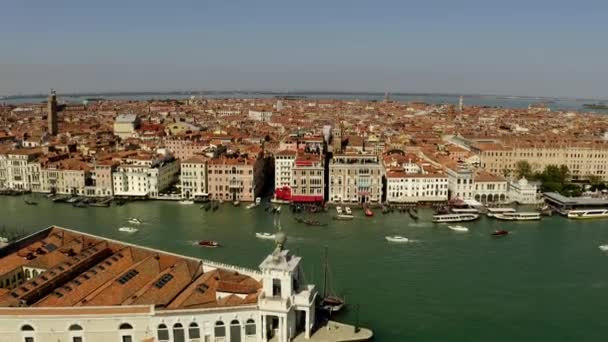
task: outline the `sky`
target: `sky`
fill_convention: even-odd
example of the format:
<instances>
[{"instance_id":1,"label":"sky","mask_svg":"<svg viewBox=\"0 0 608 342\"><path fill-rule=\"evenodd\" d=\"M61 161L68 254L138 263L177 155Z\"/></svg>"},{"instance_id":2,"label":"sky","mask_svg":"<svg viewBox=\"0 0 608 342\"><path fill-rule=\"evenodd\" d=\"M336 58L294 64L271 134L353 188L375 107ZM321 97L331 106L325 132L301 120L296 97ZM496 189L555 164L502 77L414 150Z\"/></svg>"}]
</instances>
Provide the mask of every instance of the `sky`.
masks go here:
<instances>
[{"instance_id":1,"label":"sky","mask_svg":"<svg viewBox=\"0 0 608 342\"><path fill-rule=\"evenodd\" d=\"M347 0L301 1L247 0L184 1L130 0L79 1L63 0L1 0L0 5L0 95L42 93L53 87L59 92L150 91L197 90L350 91L516 95L564 97L608 98L608 1L516 0L427 0L421 1Z\"/></svg>"}]
</instances>

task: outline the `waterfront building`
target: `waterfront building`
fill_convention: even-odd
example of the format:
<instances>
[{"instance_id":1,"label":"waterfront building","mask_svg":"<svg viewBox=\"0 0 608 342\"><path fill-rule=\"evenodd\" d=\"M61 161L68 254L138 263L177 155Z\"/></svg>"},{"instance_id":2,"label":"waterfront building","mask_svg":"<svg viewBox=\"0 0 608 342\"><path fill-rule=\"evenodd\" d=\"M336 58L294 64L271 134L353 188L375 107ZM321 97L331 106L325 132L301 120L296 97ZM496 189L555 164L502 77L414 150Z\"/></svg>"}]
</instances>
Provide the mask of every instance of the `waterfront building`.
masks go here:
<instances>
[{"instance_id":1,"label":"waterfront building","mask_svg":"<svg viewBox=\"0 0 608 342\"><path fill-rule=\"evenodd\" d=\"M58 110L56 94L52 89L48 97L47 108L47 122L48 126L47 130L49 134L53 136L57 135L58 131L57 112Z\"/></svg>"},{"instance_id":2,"label":"waterfront building","mask_svg":"<svg viewBox=\"0 0 608 342\"><path fill-rule=\"evenodd\" d=\"M291 200L291 190L293 175L293 169L295 162L297 151L293 150L283 150L276 153L274 160L275 160L275 195L280 199Z\"/></svg>"},{"instance_id":3,"label":"waterfront building","mask_svg":"<svg viewBox=\"0 0 608 342\"><path fill-rule=\"evenodd\" d=\"M31 165L43 152L39 149L21 149L11 151L0 156L0 167L4 170L0 174L0 188L4 188L16 190L31 191L33 183L39 183L38 178L39 171L36 171L36 165Z\"/></svg>"},{"instance_id":4,"label":"waterfront building","mask_svg":"<svg viewBox=\"0 0 608 342\"><path fill-rule=\"evenodd\" d=\"M390 203L406 203L429 202L442 202L448 200L448 179L447 175L439 173L410 173L404 170L388 170L386 173L386 201Z\"/></svg>"},{"instance_id":5,"label":"waterfront building","mask_svg":"<svg viewBox=\"0 0 608 342\"><path fill-rule=\"evenodd\" d=\"M95 164L93 168L93 174L92 176L95 190L94 191L94 196L101 197L113 196L113 173L117 165L118 164L111 161L103 161Z\"/></svg>"},{"instance_id":6,"label":"waterfront building","mask_svg":"<svg viewBox=\"0 0 608 342\"><path fill-rule=\"evenodd\" d=\"M379 203L382 198L382 181L384 168L380 162L378 155L369 153L344 153L342 154L336 154L331 158L329 168L329 196L328 201L335 202L372 203Z\"/></svg>"},{"instance_id":7,"label":"waterfront building","mask_svg":"<svg viewBox=\"0 0 608 342\"><path fill-rule=\"evenodd\" d=\"M208 192L210 199L218 200L245 201L254 201L254 160L241 157L233 158L222 157L209 160L207 169L208 175Z\"/></svg>"},{"instance_id":8,"label":"waterfront building","mask_svg":"<svg viewBox=\"0 0 608 342\"><path fill-rule=\"evenodd\" d=\"M116 117L114 122L113 129L114 134L122 139L124 139L136 136L136 130L139 126L140 121L137 115L133 114L121 114Z\"/></svg>"},{"instance_id":9,"label":"waterfront building","mask_svg":"<svg viewBox=\"0 0 608 342\"><path fill-rule=\"evenodd\" d=\"M47 341L94 342L121 341L193 342L292 341L296 336L309 338L315 322L317 287L305 283L301 265L302 259L285 249L286 236L281 232L277 233L277 248L259 264L259 271L170 253L53 226L33 234L0 249L0 324L3 328L0 340L7 341L43 342Z\"/></svg>"},{"instance_id":10,"label":"waterfront building","mask_svg":"<svg viewBox=\"0 0 608 342\"><path fill-rule=\"evenodd\" d=\"M533 172L542 172L548 165L566 165L570 171L572 179L577 180L584 179L590 176L597 176L604 180L608 181L608 145L603 142L583 142L525 143L521 142L507 145L498 143L476 143L471 146L472 151L479 155L481 167L492 173L501 173L505 172L511 174L515 171L517 162L523 160L527 161L531 166Z\"/></svg>"},{"instance_id":11,"label":"waterfront building","mask_svg":"<svg viewBox=\"0 0 608 342\"><path fill-rule=\"evenodd\" d=\"M488 172L483 170L477 170L474 175L473 180L474 184L473 191L473 198L477 201L483 203L490 203L497 202L504 203L507 199L508 184L505 178Z\"/></svg>"},{"instance_id":12,"label":"waterfront building","mask_svg":"<svg viewBox=\"0 0 608 342\"><path fill-rule=\"evenodd\" d=\"M55 192L59 194L65 194L83 196L95 196L95 188L92 183L91 168L87 163L76 159L66 159L50 164L49 168L57 170L57 178Z\"/></svg>"},{"instance_id":13,"label":"waterfront building","mask_svg":"<svg viewBox=\"0 0 608 342\"><path fill-rule=\"evenodd\" d=\"M207 185L207 158L200 156L194 156L185 160L180 163L180 174L181 194L183 199L205 198L208 196Z\"/></svg>"},{"instance_id":14,"label":"waterfront building","mask_svg":"<svg viewBox=\"0 0 608 342\"><path fill-rule=\"evenodd\" d=\"M518 181L513 181L509 182L508 197L509 201L516 202L520 204L538 204L540 201L538 197L538 186L534 183L530 183L526 178L522 178Z\"/></svg>"},{"instance_id":15,"label":"waterfront building","mask_svg":"<svg viewBox=\"0 0 608 342\"><path fill-rule=\"evenodd\" d=\"M474 173L473 168L463 162L459 162L454 165L446 166L446 172L448 176L448 186L450 199L454 198L463 199L474 199L474 190L473 181Z\"/></svg>"},{"instance_id":16,"label":"waterfront building","mask_svg":"<svg viewBox=\"0 0 608 342\"><path fill-rule=\"evenodd\" d=\"M112 175L113 187L114 196L130 196L156 198L162 192L176 182L179 172L179 163L172 156L163 156L139 155L128 158L125 163L118 165Z\"/></svg>"},{"instance_id":17,"label":"waterfront building","mask_svg":"<svg viewBox=\"0 0 608 342\"><path fill-rule=\"evenodd\" d=\"M309 203L314 202L324 202L324 168L323 157L319 154L299 153L295 159L294 165L292 171L292 183L291 200L296 203L301 202Z\"/></svg>"}]
</instances>

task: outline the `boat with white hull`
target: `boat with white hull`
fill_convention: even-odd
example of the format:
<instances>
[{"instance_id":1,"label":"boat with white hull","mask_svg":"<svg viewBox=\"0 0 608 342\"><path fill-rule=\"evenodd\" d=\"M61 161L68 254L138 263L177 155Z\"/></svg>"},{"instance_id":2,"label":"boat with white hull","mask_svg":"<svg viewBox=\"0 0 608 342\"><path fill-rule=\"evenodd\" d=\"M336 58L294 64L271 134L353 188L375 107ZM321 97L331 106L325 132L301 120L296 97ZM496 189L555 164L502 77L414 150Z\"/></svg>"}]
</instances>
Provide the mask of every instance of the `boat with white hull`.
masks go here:
<instances>
[{"instance_id":1,"label":"boat with white hull","mask_svg":"<svg viewBox=\"0 0 608 342\"><path fill-rule=\"evenodd\" d=\"M465 222L477 220L479 218L479 214L467 213L464 213L460 214L446 214L434 215L432 221L436 223L442 223L461 222Z\"/></svg>"},{"instance_id":2,"label":"boat with white hull","mask_svg":"<svg viewBox=\"0 0 608 342\"><path fill-rule=\"evenodd\" d=\"M390 242L401 243L405 243L409 242L409 240L408 238L401 236L396 235L392 236L386 236L385 239Z\"/></svg>"},{"instance_id":3,"label":"boat with white hull","mask_svg":"<svg viewBox=\"0 0 608 342\"><path fill-rule=\"evenodd\" d=\"M567 217L573 219L591 219L608 218L608 209L591 209L587 210L571 210L567 213Z\"/></svg>"},{"instance_id":4,"label":"boat with white hull","mask_svg":"<svg viewBox=\"0 0 608 342\"><path fill-rule=\"evenodd\" d=\"M453 226L448 226L448 228L454 231L459 232L468 232L469 230L468 228L463 226L457 225Z\"/></svg>"},{"instance_id":5,"label":"boat with white hull","mask_svg":"<svg viewBox=\"0 0 608 342\"><path fill-rule=\"evenodd\" d=\"M500 214L495 214L494 217L495 218L499 220L512 221L523 221L540 220L541 218L541 213L537 212L508 212Z\"/></svg>"},{"instance_id":6,"label":"boat with white hull","mask_svg":"<svg viewBox=\"0 0 608 342\"><path fill-rule=\"evenodd\" d=\"M275 234L265 233L267 232L264 232L260 233L256 233L256 238L262 239L273 240L274 240L276 236Z\"/></svg>"},{"instance_id":7,"label":"boat with white hull","mask_svg":"<svg viewBox=\"0 0 608 342\"><path fill-rule=\"evenodd\" d=\"M135 233L139 230L137 228L129 227L121 227L117 229L121 232L131 233Z\"/></svg>"},{"instance_id":8,"label":"boat with white hull","mask_svg":"<svg viewBox=\"0 0 608 342\"><path fill-rule=\"evenodd\" d=\"M509 213L515 213L517 209L513 208L487 208L487 213L485 214L489 217L495 217L495 215Z\"/></svg>"}]
</instances>

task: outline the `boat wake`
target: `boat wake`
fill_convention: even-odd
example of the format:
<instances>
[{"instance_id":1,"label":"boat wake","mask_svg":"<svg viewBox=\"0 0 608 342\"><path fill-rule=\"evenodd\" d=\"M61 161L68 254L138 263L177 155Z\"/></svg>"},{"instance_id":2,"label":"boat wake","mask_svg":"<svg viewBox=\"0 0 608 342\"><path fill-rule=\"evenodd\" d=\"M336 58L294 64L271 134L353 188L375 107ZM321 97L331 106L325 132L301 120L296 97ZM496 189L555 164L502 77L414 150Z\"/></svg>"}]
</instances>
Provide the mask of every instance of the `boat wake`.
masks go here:
<instances>
[{"instance_id":1,"label":"boat wake","mask_svg":"<svg viewBox=\"0 0 608 342\"><path fill-rule=\"evenodd\" d=\"M421 227L419 228L432 227L433 225L433 224L429 222L413 222L415 223L410 223L409 222L408 227Z\"/></svg>"}]
</instances>

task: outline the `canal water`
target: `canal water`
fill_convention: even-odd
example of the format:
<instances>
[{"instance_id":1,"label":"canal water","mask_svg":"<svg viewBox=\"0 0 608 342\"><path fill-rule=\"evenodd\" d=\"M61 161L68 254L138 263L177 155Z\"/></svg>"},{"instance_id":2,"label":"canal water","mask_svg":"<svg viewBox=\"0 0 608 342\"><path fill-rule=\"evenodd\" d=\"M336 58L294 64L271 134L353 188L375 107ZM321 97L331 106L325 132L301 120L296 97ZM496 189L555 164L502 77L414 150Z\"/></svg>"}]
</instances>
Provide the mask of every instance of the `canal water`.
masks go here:
<instances>
[{"instance_id":1,"label":"canal water","mask_svg":"<svg viewBox=\"0 0 608 342\"><path fill-rule=\"evenodd\" d=\"M361 211L355 211L356 218L351 221L332 221L330 213L317 214L317 219L329 223L327 227L309 227L295 221L292 213L285 207L281 215L281 224L288 237L287 248L302 256L307 280L322 286L324 245L329 247L332 287L345 296L350 308L334 318L350 323L359 323L374 330L377 341L602 341L608 332L608 254L599 250L599 245L608 243L608 220L577 222L554 216L535 222L507 223L485 218L464 225L470 228L468 233L452 232L447 226L430 223L432 212L423 210L417 223L404 214L395 213L365 218ZM40 196L32 196L40 203L36 206L25 205L23 197L0 197L0 224L10 231L21 230L32 232L53 224L107 237L187 255L254 268L273 250L273 242L255 238L255 232L273 232L273 217L261 207L250 210L225 204L216 212L200 210L199 206L157 201L129 203L121 207L99 208L75 208L68 204L55 204ZM131 217L137 217L145 222L134 235L117 231ZM223 244L224 248L204 249L192 245L200 239L214 239ZM393 234L402 235L415 241L403 244L389 244L384 237ZM491 238L490 233L496 229L508 229L512 234L503 238Z\"/></svg>"}]
</instances>

